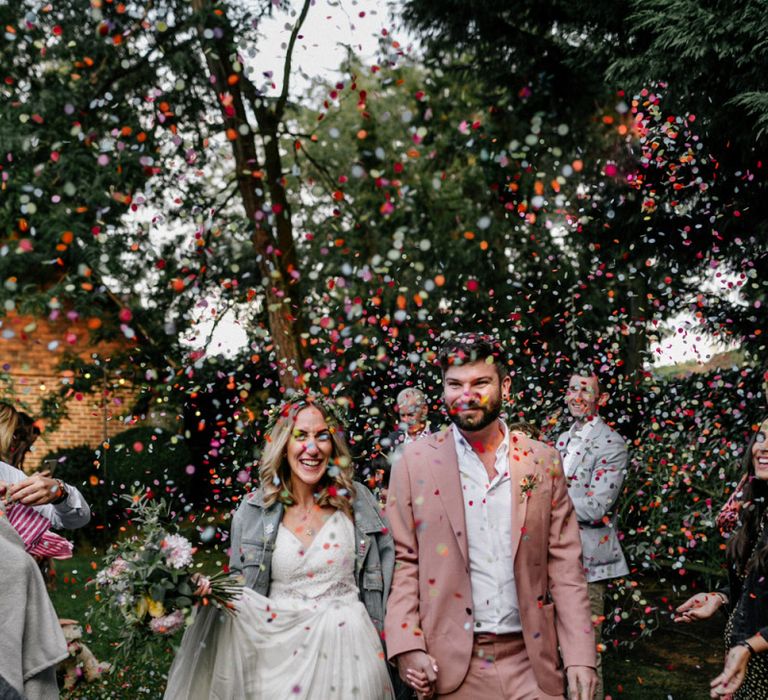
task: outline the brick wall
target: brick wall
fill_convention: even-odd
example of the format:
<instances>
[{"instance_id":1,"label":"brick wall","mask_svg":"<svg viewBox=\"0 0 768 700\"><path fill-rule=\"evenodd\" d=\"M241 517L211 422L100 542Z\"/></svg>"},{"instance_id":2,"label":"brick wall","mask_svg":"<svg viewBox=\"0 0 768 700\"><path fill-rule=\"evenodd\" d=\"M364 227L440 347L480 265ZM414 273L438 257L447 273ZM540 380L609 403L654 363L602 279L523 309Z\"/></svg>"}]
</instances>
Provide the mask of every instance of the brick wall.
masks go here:
<instances>
[{"instance_id":1,"label":"brick wall","mask_svg":"<svg viewBox=\"0 0 768 700\"><path fill-rule=\"evenodd\" d=\"M114 343L91 344L87 324L80 320L71 320L63 316L54 320L9 314L0 319L0 369L3 373L2 397L37 420L44 397L59 393L61 386L71 384L72 369L60 369L59 365L67 352L89 360L96 353L103 361L119 347ZM108 373L100 392L89 394L81 394L70 390L66 404L68 415L56 429L47 429L43 421L41 425L42 432L25 461L25 470L30 471L38 467L42 458L53 449L86 444L93 447L127 428L125 419L132 420L129 413L133 391L130 384L116 375Z\"/></svg>"}]
</instances>

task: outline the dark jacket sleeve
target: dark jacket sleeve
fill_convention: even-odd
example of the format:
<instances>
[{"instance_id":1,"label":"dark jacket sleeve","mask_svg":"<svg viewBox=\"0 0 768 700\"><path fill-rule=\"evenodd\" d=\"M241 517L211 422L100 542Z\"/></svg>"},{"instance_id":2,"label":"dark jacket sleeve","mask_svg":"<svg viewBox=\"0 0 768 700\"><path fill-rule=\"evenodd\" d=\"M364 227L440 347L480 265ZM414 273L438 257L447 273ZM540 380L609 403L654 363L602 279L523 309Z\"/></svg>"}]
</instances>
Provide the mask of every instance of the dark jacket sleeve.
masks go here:
<instances>
[{"instance_id":1,"label":"dark jacket sleeve","mask_svg":"<svg viewBox=\"0 0 768 700\"><path fill-rule=\"evenodd\" d=\"M721 591L730 596L729 600L732 610L732 625L729 643L732 646L755 635L759 634L767 639L768 629L768 578L753 565L748 572L743 584L739 578L731 570L729 578L729 587ZM768 531L765 531L758 546L764 547L768 538Z\"/></svg>"}]
</instances>

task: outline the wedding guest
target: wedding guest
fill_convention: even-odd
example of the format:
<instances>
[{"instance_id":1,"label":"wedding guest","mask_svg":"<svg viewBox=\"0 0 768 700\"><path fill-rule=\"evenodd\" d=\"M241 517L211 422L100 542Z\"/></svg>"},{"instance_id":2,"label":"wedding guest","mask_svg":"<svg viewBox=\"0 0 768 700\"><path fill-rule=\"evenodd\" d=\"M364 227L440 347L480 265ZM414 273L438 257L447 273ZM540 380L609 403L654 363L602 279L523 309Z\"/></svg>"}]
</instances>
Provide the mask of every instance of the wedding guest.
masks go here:
<instances>
[{"instance_id":1,"label":"wedding guest","mask_svg":"<svg viewBox=\"0 0 768 700\"><path fill-rule=\"evenodd\" d=\"M413 387L408 387L399 392L397 396L395 407L399 420L397 428L381 440L378 454L373 460L376 477L375 481L381 500L385 500L392 466L402 450L403 446L413 441L429 435L430 431L428 419L428 404L426 396L420 389Z\"/></svg>"},{"instance_id":2,"label":"wedding guest","mask_svg":"<svg viewBox=\"0 0 768 700\"><path fill-rule=\"evenodd\" d=\"M571 427L559 436L555 445L561 455L569 492L579 525L584 564L596 640L600 646L602 625L605 615L605 602L608 581L626 575L629 571L620 543L615 508L620 495L626 472L628 452L625 440L602 419L598 412L610 396L601 386L598 376L591 369L572 373L565 394L565 402L572 419ZM598 652L596 700L604 700L601 657Z\"/></svg>"},{"instance_id":3,"label":"wedding guest","mask_svg":"<svg viewBox=\"0 0 768 700\"><path fill-rule=\"evenodd\" d=\"M688 622L709 617L725 604L729 613L725 634L727 652L723 671L711 682L711 698L733 695L733 700L760 700L768 697L768 527L768 419L765 419L751 439L745 453L743 470L747 478L740 490L740 503L736 527L729 539L726 552L729 576L729 586L719 591L697 594L677 608L676 622Z\"/></svg>"},{"instance_id":4,"label":"wedding guest","mask_svg":"<svg viewBox=\"0 0 768 700\"><path fill-rule=\"evenodd\" d=\"M24 463L26 456L33 448L34 444L40 436L41 432L36 422L26 413L21 411L17 411L17 424L9 449L9 458L7 461L14 467L20 470L24 470Z\"/></svg>"},{"instance_id":5,"label":"wedding guest","mask_svg":"<svg viewBox=\"0 0 768 700\"><path fill-rule=\"evenodd\" d=\"M246 495L234 516L231 531L230 569L244 578L245 587L234 615L204 607L185 635L171 670L165 697L170 699L247 698L345 699L352 697L380 700L394 697L381 639L385 604L394 566L394 545L372 494L361 484L352 482L353 467L342 427L331 406L321 398L310 396L287 401L280 409L275 425L268 431L259 469L260 487Z\"/></svg>"},{"instance_id":6,"label":"wedding guest","mask_svg":"<svg viewBox=\"0 0 768 700\"><path fill-rule=\"evenodd\" d=\"M90 508L78 489L60 479L53 478L43 471L27 476L24 472L5 461L0 461L0 495L10 502L17 502L27 506L33 506L38 512L49 520L55 528L76 529L85 526L90 520ZM8 403L0 402L0 459L5 460L12 460L12 448L19 421L17 410Z\"/></svg>"}]
</instances>

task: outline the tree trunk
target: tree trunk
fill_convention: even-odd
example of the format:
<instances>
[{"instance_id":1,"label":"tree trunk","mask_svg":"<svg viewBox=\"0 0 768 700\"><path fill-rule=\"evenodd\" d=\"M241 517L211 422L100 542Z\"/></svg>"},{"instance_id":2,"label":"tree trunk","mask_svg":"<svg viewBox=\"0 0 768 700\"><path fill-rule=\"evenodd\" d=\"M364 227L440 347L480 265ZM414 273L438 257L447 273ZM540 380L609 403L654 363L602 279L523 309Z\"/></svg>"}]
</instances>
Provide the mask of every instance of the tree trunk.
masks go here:
<instances>
[{"instance_id":1,"label":"tree trunk","mask_svg":"<svg viewBox=\"0 0 768 700\"><path fill-rule=\"evenodd\" d=\"M261 169L254 131L246 112L243 90L257 94L244 73L235 71L231 57L236 54L234 33L225 14L216 14L216 24L222 32L216 40L204 39L203 32L208 25L210 6L207 0L193 0L193 9L205 14L199 26L199 33L205 49L206 60L211 77L210 85L220 106L223 125L233 149L238 187L247 219L255 225L251 237L263 283L269 330L278 364L281 386L294 389L299 383L303 365L307 356L305 348L300 341L300 302L294 280L299 271L287 198L282 182L282 166L278 138L279 117L268 118L268 108L259 109L258 133L265 145L265 179L254 175ZM275 220L274 231L270 221L270 211ZM230 84L229 77L234 75L237 80ZM221 99L225 94L229 97L226 102ZM267 201L267 190L271 201Z\"/></svg>"}]
</instances>

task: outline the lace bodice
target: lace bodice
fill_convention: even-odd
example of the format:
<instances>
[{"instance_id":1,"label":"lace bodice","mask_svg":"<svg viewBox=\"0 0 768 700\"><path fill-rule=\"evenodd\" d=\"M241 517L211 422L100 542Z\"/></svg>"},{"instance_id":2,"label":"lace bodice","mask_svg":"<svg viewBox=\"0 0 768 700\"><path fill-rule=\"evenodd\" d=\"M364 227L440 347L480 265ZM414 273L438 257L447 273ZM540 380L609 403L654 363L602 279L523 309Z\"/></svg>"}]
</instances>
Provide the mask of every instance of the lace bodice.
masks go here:
<instances>
[{"instance_id":1,"label":"lace bodice","mask_svg":"<svg viewBox=\"0 0 768 700\"><path fill-rule=\"evenodd\" d=\"M284 525L280 525L272 558L271 581L269 598L276 602L287 599L311 602L327 601L338 599L343 602L358 599L358 590L355 578L355 536L352 520L340 511L336 511L324 524L308 548Z\"/></svg>"}]
</instances>

